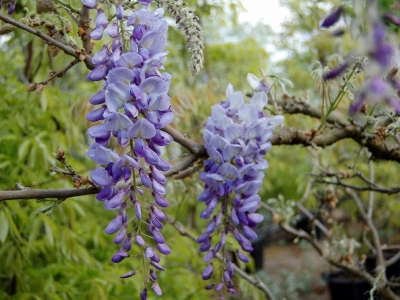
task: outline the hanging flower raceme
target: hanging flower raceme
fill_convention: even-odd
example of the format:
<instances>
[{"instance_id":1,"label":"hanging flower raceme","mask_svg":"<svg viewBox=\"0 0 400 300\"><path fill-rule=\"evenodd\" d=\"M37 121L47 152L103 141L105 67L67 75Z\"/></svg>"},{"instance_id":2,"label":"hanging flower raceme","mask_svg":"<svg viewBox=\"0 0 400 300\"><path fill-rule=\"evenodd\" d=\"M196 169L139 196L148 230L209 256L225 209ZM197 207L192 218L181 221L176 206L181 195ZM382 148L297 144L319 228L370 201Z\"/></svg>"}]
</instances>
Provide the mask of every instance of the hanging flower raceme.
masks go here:
<instances>
[{"instance_id":1,"label":"hanging flower raceme","mask_svg":"<svg viewBox=\"0 0 400 300\"><path fill-rule=\"evenodd\" d=\"M255 230L258 223L263 222L263 216L257 213L258 204L261 199L258 192L262 185L265 169L269 166L263 156L272 148L269 141L276 126L283 122L283 116L267 117L262 110L267 104L268 85L260 81L254 75L248 74L248 80L255 93L247 104L241 92L235 92L230 84L226 91L227 100L213 106L211 115L208 119L204 131L205 146L210 158L205 163L205 170L198 175L205 184L205 189L198 197L199 202L205 202L206 208L201 214L201 218L210 220L205 231L197 240L200 245L200 252L207 252L204 259L208 264L203 273L203 280L211 279L214 271L212 260L219 251L224 259L224 268L218 282L208 285L205 289L211 289L215 286L217 292L221 294L222 289L226 288L229 293L235 294L235 290L231 280L234 275L232 264L229 258L229 252L235 252L241 261L248 262L248 257L241 251L250 252L254 249L250 241L257 237ZM242 249L235 249L227 240L232 235Z\"/></svg>"},{"instance_id":2,"label":"hanging flower raceme","mask_svg":"<svg viewBox=\"0 0 400 300\"><path fill-rule=\"evenodd\" d=\"M101 40L104 30L114 41L110 45L106 45L93 57L92 62L97 67L86 76L89 81L105 80L103 89L89 99L90 103L99 106L86 116L89 121L95 122L103 121L88 130L88 135L95 140L87 155L95 162L102 166L91 172L91 178L96 185L102 188L97 197L98 201L103 201L105 210L116 210L116 216L105 229L106 234L115 234L114 243L120 244L120 248L111 259L113 263L118 263L129 257L133 241L139 246L144 263L139 269L144 270L145 285L140 295L140 299L146 299L149 284L157 295L161 295L161 290L156 280L155 269L163 271L158 253L167 255L171 252L161 232L166 216L159 207L166 207L170 204L164 197L167 192L165 188L166 178L162 172L170 169L169 163L160 157L160 148L172 142L172 137L160 130L173 120L169 95L170 75L159 71L163 66L167 53L163 51L166 41L167 23L163 18L163 9L157 9L152 12L147 9L151 1L139 1L144 7L134 11L124 11L122 4L116 5L117 19L134 28L123 32L116 22L110 25L102 9L98 9L95 28L90 37ZM110 148L110 139L116 139L119 148L118 152ZM151 190L151 200L139 186L139 182L146 188ZM83 5L94 9L96 2L84 0ZM125 278L134 276L137 270L133 270L120 277ZM153 240L146 241L143 232L146 229ZM122 37L130 37L126 42Z\"/></svg>"},{"instance_id":3,"label":"hanging flower raceme","mask_svg":"<svg viewBox=\"0 0 400 300\"><path fill-rule=\"evenodd\" d=\"M360 10L357 14L364 13L358 17L364 18L364 24L370 29L362 38L363 46L359 47L357 51L360 57L354 59L352 55L348 57L346 62L338 65L323 76L324 80L349 80L355 74L364 69L368 75L366 81L356 94L350 106L349 112L352 116L358 112L366 113L368 107L367 103L371 103L373 108L377 108L377 104L385 103L394 109L398 115L400 112L400 83L395 77L398 70L397 56L399 52L399 48L387 32L384 24L376 1L371 1L364 12ZM321 28L327 29L336 24L339 20L345 10L344 6L339 6L330 13L321 23ZM393 24L400 26L400 19L391 13L385 13L382 17ZM353 31L359 28L357 17L352 26ZM341 36L338 31L333 31L332 36ZM393 70L397 70L392 75Z\"/></svg>"},{"instance_id":4,"label":"hanging flower raceme","mask_svg":"<svg viewBox=\"0 0 400 300\"><path fill-rule=\"evenodd\" d=\"M379 103L385 103L394 109L398 115L400 112L400 100L399 96L400 86L399 82L395 77L397 70L397 64L395 54L399 50L395 43L391 44L384 25L377 19L370 20L372 33L365 37L365 44L367 51L367 56L370 63L367 70L369 74L369 78L357 94L350 106L350 113L354 114L358 112L365 111L368 103L372 103L374 106ZM373 6L369 9L373 11L378 15L377 7ZM390 75L393 65L396 73Z\"/></svg>"}]
</instances>

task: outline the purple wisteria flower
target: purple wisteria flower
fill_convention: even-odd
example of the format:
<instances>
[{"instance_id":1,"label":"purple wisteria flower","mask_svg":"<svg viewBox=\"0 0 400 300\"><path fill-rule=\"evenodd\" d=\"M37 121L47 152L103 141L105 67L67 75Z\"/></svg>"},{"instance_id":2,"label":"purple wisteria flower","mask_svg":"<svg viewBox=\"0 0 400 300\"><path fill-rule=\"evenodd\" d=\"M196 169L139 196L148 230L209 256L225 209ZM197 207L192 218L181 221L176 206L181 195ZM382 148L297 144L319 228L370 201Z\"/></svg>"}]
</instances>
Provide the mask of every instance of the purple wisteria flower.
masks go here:
<instances>
[{"instance_id":1,"label":"purple wisteria flower","mask_svg":"<svg viewBox=\"0 0 400 300\"><path fill-rule=\"evenodd\" d=\"M263 216L256 212L261 199L258 192L261 187L264 174L264 170L269 166L263 156L272 148L269 141L276 126L283 122L283 116L267 117L262 111L268 102L267 93L269 89L267 84L262 82L250 73L247 78L255 93L247 103L242 94L234 91L232 86L228 85L226 92L227 100L213 106L211 114L207 121L204 132L205 147L210 157L205 162L205 170L199 174L199 178L205 183L204 191L198 196L198 200L205 203L206 207L200 216L205 219L210 219L205 231L197 240L200 244L200 252L206 252L204 260L208 262L212 260L217 252L221 252L225 258L228 247L225 239L230 232L243 250L250 253L253 249L250 241L257 237L255 231L257 224L263 221ZM236 294L232 282L234 272L230 260L226 258L220 282L215 286L218 293L225 287L229 293ZM213 265L211 261L203 272L203 279L207 280L211 278L214 271ZM246 262L250 261L245 254L236 249L239 260ZM213 246L213 238L219 240Z\"/></svg>"},{"instance_id":2,"label":"purple wisteria flower","mask_svg":"<svg viewBox=\"0 0 400 300\"><path fill-rule=\"evenodd\" d=\"M14 10L15 12L16 4L16 0L11 0L10 5L9 3L8 13L9 15L13 14ZM2 2L0 2L0 9L2 5Z\"/></svg>"},{"instance_id":3,"label":"purple wisteria flower","mask_svg":"<svg viewBox=\"0 0 400 300\"><path fill-rule=\"evenodd\" d=\"M378 104L385 103L390 107L392 107L397 114L400 114L400 100L399 96L400 86L399 81L392 76L388 75L392 66L397 67L397 59L395 54L399 51L396 44L390 42L390 38L387 33L384 24L376 16L380 15L376 5L371 5L369 15L369 21L372 31L369 35L365 37L366 55L371 63L368 67L369 78L360 90L356 95L350 107L350 114L354 114L358 112L366 113L367 103L371 103L374 108Z\"/></svg>"},{"instance_id":4,"label":"purple wisteria flower","mask_svg":"<svg viewBox=\"0 0 400 300\"><path fill-rule=\"evenodd\" d=\"M160 130L172 121L174 116L171 109L170 99L168 93L171 76L167 73L161 73L167 53L163 51L166 41L167 23L163 18L163 9L157 9L152 12L148 10L150 1L139 1L143 8L133 11L126 9L120 4L116 5L117 19L122 20L125 14L132 12L126 24L133 28L123 32L116 22L109 23L102 8L98 9L94 29L91 34L92 39L100 40L106 28L106 32L114 41L109 45L104 45L100 51L94 55L92 61L96 68L87 75L89 81L104 81L104 88L90 98L89 103L100 106L87 114L87 119L93 122L104 121L88 129L88 135L95 140L87 155L95 162L101 166L91 172L91 178L96 185L102 188L96 198L104 203L104 209L116 211L116 216L105 228L106 234L116 234L113 242L121 247L110 260L115 264L129 257L133 240L141 249L149 268L144 266L143 270L149 270L150 274L145 274L145 286L140 295L140 299L146 299L149 284L157 295L163 294L156 280L155 269L163 271L157 251L168 256L171 252L161 232L166 217L159 207L166 207L170 204L164 197L167 192L165 188L166 178L163 173L170 168L170 164L160 157L160 148L172 142L172 137ZM116 139L120 150L110 149L110 139ZM142 231L146 229L154 242L146 242ZM83 0L85 6L91 8L96 6L95 1ZM145 193L138 185L139 181L146 188L150 189L152 193ZM136 275L133 270L120 277L126 278ZM128 216L129 210L134 218L130 222ZM122 38L123 35L128 37L125 44ZM134 240L133 235L130 226L135 228Z\"/></svg>"},{"instance_id":5,"label":"purple wisteria flower","mask_svg":"<svg viewBox=\"0 0 400 300\"><path fill-rule=\"evenodd\" d=\"M343 6L340 6L336 8L326 17L325 17L321 23L321 28L328 28L336 24L339 20L342 14L343 14L344 8Z\"/></svg>"}]
</instances>

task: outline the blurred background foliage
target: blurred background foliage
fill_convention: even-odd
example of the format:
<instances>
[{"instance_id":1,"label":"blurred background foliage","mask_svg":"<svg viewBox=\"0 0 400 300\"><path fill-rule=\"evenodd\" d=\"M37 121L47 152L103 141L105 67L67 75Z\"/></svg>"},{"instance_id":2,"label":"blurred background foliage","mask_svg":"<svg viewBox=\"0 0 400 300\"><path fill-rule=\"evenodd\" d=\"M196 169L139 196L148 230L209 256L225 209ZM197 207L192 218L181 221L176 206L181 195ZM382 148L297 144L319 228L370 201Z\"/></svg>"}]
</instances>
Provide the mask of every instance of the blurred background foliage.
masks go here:
<instances>
[{"instance_id":1,"label":"blurred background foliage","mask_svg":"<svg viewBox=\"0 0 400 300\"><path fill-rule=\"evenodd\" d=\"M333 54L346 55L355 43L347 33L342 40L335 40L325 32L318 29L319 22L333 6L338 5L341 1L295 0L281 0L291 11L292 17L284 22L282 33L276 34L266 25L239 24L238 15L244 8L240 0L188 0L188 4L201 18L206 44L204 68L197 77L191 77L188 69L189 55L186 48L184 35L173 24L168 33L168 59L165 68L173 76L170 94L176 116L173 126L201 143L201 131L212 105L224 99L225 86L231 82L236 90L249 90L246 79L248 71L261 77L261 72L275 75L267 79L271 86L279 78L291 80L293 86L283 79L285 86L271 90L277 100L285 93L306 99L317 106L321 106L321 95L315 90L315 79L310 75L313 62L329 63ZM136 265L133 258L113 266L110 260L117 248L103 230L113 217L113 212L106 211L93 195L64 201L50 214L39 214L38 210L52 201L0 201L0 299L134 299L143 286L138 278L123 280L118 278ZM72 179L49 173L49 167L57 164L52 153L61 148L65 151L68 163L81 175L86 175L96 166L85 156L90 143L85 132L90 125L85 119L85 114L92 109L87 99L101 88L101 84L94 84L83 80L88 72L82 64L77 65L62 78L57 78L39 94L25 92L28 82L46 80L50 71L62 69L70 59L61 53L54 58L49 55L48 47L40 40L18 30L0 38L0 190L11 190L17 182L31 188L65 188L73 186ZM261 194L264 200L282 195L284 199L301 199L315 160L335 170L346 170L357 159L357 168L368 174L368 159L355 142L344 141L323 149L306 149L300 146L274 147L267 157L269 164ZM207 299L211 296L205 289L201 274L205 266L197 244L178 234L172 226L167 225L163 232L173 253L161 262L168 272L159 274L159 283L163 291L163 299ZM185 225L196 235L201 233L206 222L198 217L203 208L201 203L197 203L196 196L203 187L194 175L181 181L168 181L168 198L171 204L167 212ZM400 226L398 196L383 196L377 196L377 219L387 237ZM397 165L389 162L378 162L375 169L377 184L396 185ZM319 126L318 120L304 117L286 116L285 124L306 130ZM35 3L27 0L17 1L16 18L35 17ZM265 47L269 42L285 54L281 61L272 61ZM260 300L258 291L237 277L243 294ZM173 163L185 152L178 145L170 145L166 154ZM341 206L351 213L355 221L358 217L356 209L348 200ZM58 16L47 14L40 17L61 24ZM311 208L318 204L314 196L305 205ZM394 1L381 1L384 8L390 7ZM78 8L80 1L73 0L72 5ZM99 50L103 43L96 42L95 49ZM62 19L68 16L65 12L61 12ZM78 28L73 24L73 34ZM151 292L148 299L155 299Z\"/></svg>"}]
</instances>

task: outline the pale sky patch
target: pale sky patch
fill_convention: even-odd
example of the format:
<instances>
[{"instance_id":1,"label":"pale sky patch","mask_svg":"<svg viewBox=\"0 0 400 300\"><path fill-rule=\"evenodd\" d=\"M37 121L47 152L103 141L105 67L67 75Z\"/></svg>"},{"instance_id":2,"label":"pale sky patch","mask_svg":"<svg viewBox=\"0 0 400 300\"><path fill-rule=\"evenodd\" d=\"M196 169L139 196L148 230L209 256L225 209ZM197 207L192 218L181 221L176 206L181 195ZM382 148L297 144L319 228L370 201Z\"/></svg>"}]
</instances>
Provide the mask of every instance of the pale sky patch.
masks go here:
<instances>
[{"instance_id":1,"label":"pale sky patch","mask_svg":"<svg viewBox=\"0 0 400 300\"><path fill-rule=\"evenodd\" d=\"M282 31L281 23L286 20L290 19L290 12L287 8L282 6L279 0L242 0L243 5L247 11L240 13L239 18L239 22L248 22L255 25L259 21L270 26L275 33L278 33ZM267 51L272 54L271 60L274 61L280 60L288 56L286 53L277 49L274 45L270 44L265 47Z\"/></svg>"}]
</instances>

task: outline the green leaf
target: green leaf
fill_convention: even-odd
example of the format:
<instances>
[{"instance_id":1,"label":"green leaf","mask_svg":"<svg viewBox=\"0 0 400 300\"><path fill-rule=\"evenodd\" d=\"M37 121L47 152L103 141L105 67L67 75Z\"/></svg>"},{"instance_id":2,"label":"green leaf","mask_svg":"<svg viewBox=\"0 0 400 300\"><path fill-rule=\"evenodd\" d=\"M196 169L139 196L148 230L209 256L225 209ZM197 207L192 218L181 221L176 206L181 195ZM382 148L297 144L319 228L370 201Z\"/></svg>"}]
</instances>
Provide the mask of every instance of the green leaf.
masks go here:
<instances>
[{"instance_id":1,"label":"green leaf","mask_svg":"<svg viewBox=\"0 0 400 300\"><path fill-rule=\"evenodd\" d=\"M25 225L30 225L29 221L30 223L29 217L25 212L19 202L15 201L11 201L7 203L8 207L22 220L19 220L18 223L20 228L22 224Z\"/></svg>"},{"instance_id":2,"label":"green leaf","mask_svg":"<svg viewBox=\"0 0 400 300\"><path fill-rule=\"evenodd\" d=\"M12 231L17 238L20 239L21 239L21 235L13 219L11 214L7 208L4 211L5 214L8 220L8 222L11 227Z\"/></svg>"},{"instance_id":3,"label":"green leaf","mask_svg":"<svg viewBox=\"0 0 400 300\"><path fill-rule=\"evenodd\" d=\"M21 144L18 150L18 157L19 161L24 161L29 152L29 148L31 141L32 140L28 139Z\"/></svg>"},{"instance_id":4,"label":"green leaf","mask_svg":"<svg viewBox=\"0 0 400 300\"><path fill-rule=\"evenodd\" d=\"M50 222L50 220L46 219L45 218L45 223L44 221L46 235L49 241L49 244L53 246L54 244L54 238Z\"/></svg>"},{"instance_id":5,"label":"green leaf","mask_svg":"<svg viewBox=\"0 0 400 300\"><path fill-rule=\"evenodd\" d=\"M9 224L6 216L3 210L2 212L1 210L0 215L0 240L3 244L4 243L7 237L9 228Z\"/></svg>"},{"instance_id":6,"label":"green leaf","mask_svg":"<svg viewBox=\"0 0 400 300\"><path fill-rule=\"evenodd\" d=\"M46 90L42 92L40 98L41 107L43 111L46 111L48 103L46 92Z\"/></svg>"},{"instance_id":7,"label":"green leaf","mask_svg":"<svg viewBox=\"0 0 400 300\"><path fill-rule=\"evenodd\" d=\"M4 169L5 168L11 164L11 161L2 161L4 162L0 163L0 169Z\"/></svg>"}]
</instances>

